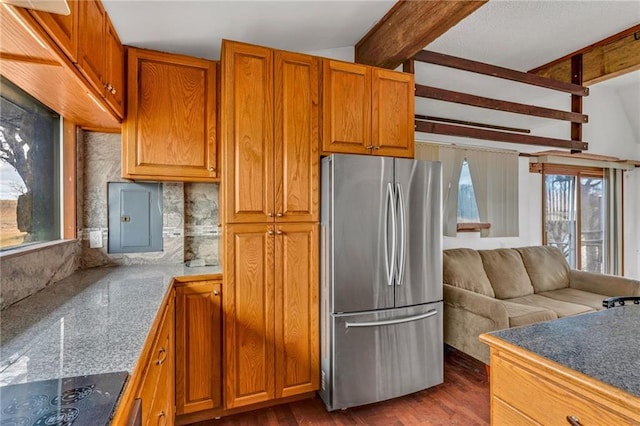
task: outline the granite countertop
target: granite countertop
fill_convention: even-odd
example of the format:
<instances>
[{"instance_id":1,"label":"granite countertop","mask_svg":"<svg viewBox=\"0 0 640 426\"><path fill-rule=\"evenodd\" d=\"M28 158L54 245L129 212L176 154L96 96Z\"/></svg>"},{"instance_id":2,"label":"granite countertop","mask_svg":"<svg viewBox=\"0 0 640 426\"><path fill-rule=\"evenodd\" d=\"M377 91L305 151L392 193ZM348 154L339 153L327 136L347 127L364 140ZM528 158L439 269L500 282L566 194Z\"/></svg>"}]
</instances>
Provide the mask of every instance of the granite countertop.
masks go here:
<instances>
[{"instance_id":1,"label":"granite countertop","mask_svg":"<svg viewBox=\"0 0 640 426\"><path fill-rule=\"evenodd\" d=\"M627 305L601 311L563 318L546 322L489 333L498 338L544 357L559 364L611 385L639 398L640 396L640 325L640 305Z\"/></svg>"},{"instance_id":2,"label":"granite countertop","mask_svg":"<svg viewBox=\"0 0 640 426\"><path fill-rule=\"evenodd\" d=\"M216 274L221 272L220 267L186 267L182 265L142 265L96 268L77 272L66 278L0 312L0 386L64 377L120 371L132 371L139 357L146 338L174 277Z\"/></svg>"}]
</instances>

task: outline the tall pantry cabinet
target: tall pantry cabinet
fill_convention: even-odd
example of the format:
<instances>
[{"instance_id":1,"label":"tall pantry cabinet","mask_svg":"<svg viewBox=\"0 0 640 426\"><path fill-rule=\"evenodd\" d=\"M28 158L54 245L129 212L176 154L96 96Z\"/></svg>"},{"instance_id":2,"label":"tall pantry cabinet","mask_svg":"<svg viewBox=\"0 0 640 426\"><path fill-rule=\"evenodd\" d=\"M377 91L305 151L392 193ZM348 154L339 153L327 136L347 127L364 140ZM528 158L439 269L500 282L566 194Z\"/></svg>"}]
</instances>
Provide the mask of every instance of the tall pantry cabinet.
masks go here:
<instances>
[{"instance_id":1,"label":"tall pantry cabinet","mask_svg":"<svg viewBox=\"0 0 640 426\"><path fill-rule=\"evenodd\" d=\"M224 334L225 352L225 409L234 408L315 391L319 385L318 263L319 193L319 58L224 40L222 47L222 99L221 120L223 140L225 178L223 182L225 237L224 253L225 289L223 296L225 316Z\"/></svg>"}]
</instances>

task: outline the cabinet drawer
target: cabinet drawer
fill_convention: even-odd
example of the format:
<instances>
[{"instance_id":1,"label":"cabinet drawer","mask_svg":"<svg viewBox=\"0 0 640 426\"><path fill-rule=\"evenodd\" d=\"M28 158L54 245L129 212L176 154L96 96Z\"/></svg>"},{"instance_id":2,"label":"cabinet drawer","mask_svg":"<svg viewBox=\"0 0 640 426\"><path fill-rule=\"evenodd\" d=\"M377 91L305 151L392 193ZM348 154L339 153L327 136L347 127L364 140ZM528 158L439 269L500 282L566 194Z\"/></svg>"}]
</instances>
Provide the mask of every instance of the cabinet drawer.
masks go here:
<instances>
[{"instance_id":1,"label":"cabinet drawer","mask_svg":"<svg viewBox=\"0 0 640 426\"><path fill-rule=\"evenodd\" d=\"M497 412L505 414L497 402L496 397L522 414L522 419L529 417L534 421L528 424L569 424L566 416L576 416L582 425L592 425L613 424L618 425L633 424L632 419L615 412L590 398L587 391L583 394L577 394L569 390L566 386L550 377L546 376L538 370L534 372L515 363L511 363L500 357L494 356L491 361L492 412L498 408ZM515 413L509 413L509 419L514 418ZM492 424L500 424L496 419L492 419ZM527 424L523 420L520 424Z\"/></svg>"},{"instance_id":2,"label":"cabinet drawer","mask_svg":"<svg viewBox=\"0 0 640 426\"><path fill-rule=\"evenodd\" d=\"M154 401L157 397L158 389L165 390L168 386L163 377L169 374L167 368L167 364L169 360L171 337L171 328L172 322L168 311L166 312L161 323L162 324L151 353L143 381L143 386L140 392L139 396L142 400L142 412L143 424L147 424L147 420L150 419L151 410L155 403Z\"/></svg>"},{"instance_id":3,"label":"cabinet drawer","mask_svg":"<svg viewBox=\"0 0 640 426\"><path fill-rule=\"evenodd\" d=\"M532 419L526 416L525 415L496 397L493 397L491 403L491 422L495 425L509 425L513 426L530 425L539 425L540 423L536 422Z\"/></svg>"}]
</instances>

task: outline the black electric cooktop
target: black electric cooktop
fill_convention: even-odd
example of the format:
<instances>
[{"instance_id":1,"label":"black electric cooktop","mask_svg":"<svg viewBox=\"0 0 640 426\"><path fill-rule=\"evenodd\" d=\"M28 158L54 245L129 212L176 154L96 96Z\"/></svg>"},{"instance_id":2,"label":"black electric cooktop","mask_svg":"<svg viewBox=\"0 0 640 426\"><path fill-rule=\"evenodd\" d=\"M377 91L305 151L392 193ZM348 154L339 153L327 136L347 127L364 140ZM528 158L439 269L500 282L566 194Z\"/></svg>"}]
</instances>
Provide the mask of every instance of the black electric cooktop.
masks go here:
<instances>
[{"instance_id":1,"label":"black electric cooktop","mask_svg":"<svg viewBox=\"0 0 640 426\"><path fill-rule=\"evenodd\" d=\"M0 387L0 426L89 426L98 425L102 426L110 424L115 407L128 376L127 372L110 373L55 379Z\"/></svg>"}]
</instances>

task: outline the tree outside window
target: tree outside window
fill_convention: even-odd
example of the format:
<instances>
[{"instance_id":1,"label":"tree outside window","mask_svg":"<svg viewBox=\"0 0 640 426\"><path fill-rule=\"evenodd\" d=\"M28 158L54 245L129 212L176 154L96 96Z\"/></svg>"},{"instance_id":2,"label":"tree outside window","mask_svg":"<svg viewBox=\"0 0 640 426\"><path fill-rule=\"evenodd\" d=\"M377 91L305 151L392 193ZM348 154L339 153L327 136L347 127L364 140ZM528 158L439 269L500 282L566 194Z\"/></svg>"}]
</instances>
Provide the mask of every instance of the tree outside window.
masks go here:
<instances>
[{"instance_id":1,"label":"tree outside window","mask_svg":"<svg viewBox=\"0 0 640 426\"><path fill-rule=\"evenodd\" d=\"M2 77L0 84L0 216L1 221L0 234L0 249L11 248L31 243L55 240L60 238L60 207L59 162L60 117Z\"/></svg>"}]
</instances>

